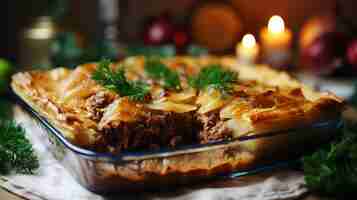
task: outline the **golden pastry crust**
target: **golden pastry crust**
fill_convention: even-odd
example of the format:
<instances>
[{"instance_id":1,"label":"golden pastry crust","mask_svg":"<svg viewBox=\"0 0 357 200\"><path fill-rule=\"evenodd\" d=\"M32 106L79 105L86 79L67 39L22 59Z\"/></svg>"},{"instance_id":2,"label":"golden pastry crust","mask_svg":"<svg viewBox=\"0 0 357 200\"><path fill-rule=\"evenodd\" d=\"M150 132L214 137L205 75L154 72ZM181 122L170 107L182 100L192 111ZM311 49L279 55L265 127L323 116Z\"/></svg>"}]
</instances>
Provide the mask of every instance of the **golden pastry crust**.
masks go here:
<instances>
[{"instance_id":1,"label":"golden pastry crust","mask_svg":"<svg viewBox=\"0 0 357 200\"><path fill-rule=\"evenodd\" d=\"M96 67L95 63L82 65L73 70L59 68L48 71L35 71L18 73L13 76L12 89L28 103L62 130L63 134L72 142L83 147L95 149L101 151L109 151L103 136L110 128L125 129L132 126L124 126L123 124L141 123L160 112L172 120L181 120L187 124L187 116L202 119L200 123L205 124L204 120L210 120L214 118L217 126L209 126L210 121L205 125L206 131L201 131L199 139L191 142L205 143L218 138L233 138L245 135L257 134L312 124L320 121L339 118L344 105L343 100L330 93L319 93L290 77L287 73L276 71L266 66L249 66L237 65L234 58L224 57L191 58L187 57L176 57L162 60L165 64L179 73L183 88L181 92L168 91L154 83L151 86L151 101L143 103L133 102L112 92L105 89L90 78ZM218 63L225 67L238 72L239 82L234 85L234 93L229 97L224 97L218 90L210 89L199 91L189 87L187 83L187 77L198 73L200 69L210 63ZM145 75L144 68L145 57L130 57L121 62L127 69L126 75L128 79L135 80L140 79L152 83L151 79ZM176 136L167 141L174 146L187 142L186 136L180 138ZM130 148L129 140L119 148ZM118 67L114 63L113 68Z\"/></svg>"}]
</instances>

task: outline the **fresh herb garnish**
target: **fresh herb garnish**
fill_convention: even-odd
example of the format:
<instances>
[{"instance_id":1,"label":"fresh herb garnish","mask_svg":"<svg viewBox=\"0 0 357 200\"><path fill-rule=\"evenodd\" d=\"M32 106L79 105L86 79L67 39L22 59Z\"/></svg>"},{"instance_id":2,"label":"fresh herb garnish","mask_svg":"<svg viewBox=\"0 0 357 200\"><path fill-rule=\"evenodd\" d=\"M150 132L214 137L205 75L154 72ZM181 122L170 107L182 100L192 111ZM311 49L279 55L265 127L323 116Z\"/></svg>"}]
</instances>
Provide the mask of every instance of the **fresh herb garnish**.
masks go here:
<instances>
[{"instance_id":1,"label":"fresh herb garnish","mask_svg":"<svg viewBox=\"0 0 357 200\"><path fill-rule=\"evenodd\" d=\"M305 156L303 160L303 164L305 175L305 179L307 186L311 189L326 195L345 197L355 192L357 188L357 127L352 127L350 128L345 128L341 137L337 139L334 143L330 144L309 156Z\"/></svg>"},{"instance_id":2,"label":"fresh herb garnish","mask_svg":"<svg viewBox=\"0 0 357 200\"><path fill-rule=\"evenodd\" d=\"M92 75L92 79L104 87L117 93L121 96L128 96L131 100L138 101L144 101L149 93L150 89L148 85L140 81L131 81L127 80L125 76L125 72L123 67L120 67L115 71L110 68L111 61L107 60L102 60L97 68Z\"/></svg>"},{"instance_id":3,"label":"fresh herb garnish","mask_svg":"<svg viewBox=\"0 0 357 200\"><path fill-rule=\"evenodd\" d=\"M162 80L162 84L165 89L169 89L180 90L181 88L180 79L178 73L170 69L163 63L158 59L156 58L147 58L145 62L145 70L148 75L153 79Z\"/></svg>"},{"instance_id":4,"label":"fresh herb garnish","mask_svg":"<svg viewBox=\"0 0 357 200\"><path fill-rule=\"evenodd\" d=\"M18 173L22 173L31 174L39 167L38 159L35 154L31 144L25 136L25 132L23 128L12 121L8 120L2 120L0 123L0 174L7 174L13 170Z\"/></svg>"},{"instance_id":5,"label":"fresh herb garnish","mask_svg":"<svg viewBox=\"0 0 357 200\"><path fill-rule=\"evenodd\" d=\"M228 70L223 69L220 65L216 64L214 64L203 68L197 76L189 78L189 85L194 88L199 89L204 89L208 87L212 87L221 91L224 93L230 93L232 89L232 84L236 83L238 80L238 74L235 72Z\"/></svg>"}]
</instances>

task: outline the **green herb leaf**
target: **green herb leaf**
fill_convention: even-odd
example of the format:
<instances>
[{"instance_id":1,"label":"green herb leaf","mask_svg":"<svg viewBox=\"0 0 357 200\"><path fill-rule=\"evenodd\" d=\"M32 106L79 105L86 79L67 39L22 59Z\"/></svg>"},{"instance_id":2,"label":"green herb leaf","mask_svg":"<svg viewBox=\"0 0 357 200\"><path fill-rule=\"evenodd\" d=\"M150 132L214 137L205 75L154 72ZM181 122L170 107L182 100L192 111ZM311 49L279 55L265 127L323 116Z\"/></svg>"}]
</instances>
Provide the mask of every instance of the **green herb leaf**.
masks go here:
<instances>
[{"instance_id":1,"label":"green herb leaf","mask_svg":"<svg viewBox=\"0 0 357 200\"><path fill-rule=\"evenodd\" d=\"M170 69L163 63L158 59L154 58L147 58L145 62L145 70L146 72L151 78L161 80L163 81L163 87L167 89L181 90L180 79L178 73Z\"/></svg>"},{"instance_id":2,"label":"green herb leaf","mask_svg":"<svg viewBox=\"0 0 357 200\"><path fill-rule=\"evenodd\" d=\"M6 120L0 122L0 174L6 174L13 170L19 173L23 173L32 174L39 166L38 159L35 154L31 144L27 138L25 137L25 133L24 129L20 126L11 121Z\"/></svg>"},{"instance_id":3,"label":"green herb leaf","mask_svg":"<svg viewBox=\"0 0 357 200\"><path fill-rule=\"evenodd\" d=\"M148 85L142 82L138 81L130 81L126 79L124 69L121 67L114 71L110 68L111 61L107 60L102 60L97 68L92 75L92 79L104 87L117 93L121 96L127 96L131 99L135 101L144 101L149 93L150 89Z\"/></svg>"},{"instance_id":4,"label":"green herb leaf","mask_svg":"<svg viewBox=\"0 0 357 200\"><path fill-rule=\"evenodd\" d=\"M305 175L305 180L308 187L323 194L341 197L347 196L354 193L357 188L357 130L356 126L351 128L345 128L342 135L333 143L323 148L309 156L305 156L303 160L303 164Z\"/></svg>"},{"instance_id":5,"label":"green herb leaf","mask_svg":"<svg viewBox=\"0 0 357 200\"><path fill-rule=\"evenodd\" d=\"M237 82L238 80L238 74L235 72L228 70L223 69L220 65L214 64L203 68L197 76L189 78L189 85L194 88L199 89L204 89L208 87L212 87L220 90L224 93L230 93L232 89L232 84Z\"/></svg>"}]
</instances>

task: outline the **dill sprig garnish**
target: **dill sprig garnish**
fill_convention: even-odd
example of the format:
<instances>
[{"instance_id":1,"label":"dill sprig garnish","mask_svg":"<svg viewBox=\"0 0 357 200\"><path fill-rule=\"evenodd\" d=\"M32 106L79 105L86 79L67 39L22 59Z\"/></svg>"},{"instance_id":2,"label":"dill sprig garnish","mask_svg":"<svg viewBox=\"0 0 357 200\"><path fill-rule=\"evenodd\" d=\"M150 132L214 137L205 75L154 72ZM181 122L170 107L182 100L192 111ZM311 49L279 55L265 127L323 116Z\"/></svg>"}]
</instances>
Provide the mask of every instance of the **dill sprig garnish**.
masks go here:
<instances>
[{"instance_id":1,"label":"dill sprig garnish","mask_svg":"<svg viewBox=\"0 0 357 200\"><path fill-rule=\"evenodd\" d=\"M223 69L220 65L216 64L212 64L201 69L201 71L196 76L192 77L189 78L188 82L191 87L198 89L205 89L209 87L212 87L219 90L224 93L230 93L232 90L232 85L238 81L238 74L235 72L229 70Z\"/></svg>"},{"instance_id":2,"label":"dill sprig garnish","mask_svg":"<svg viewBox=\"0 0 357 200\"><path fill-rule=\"evenodd\" d=\"M180 79L178 73L170 69L163 63L158 59L156 58L146 58L145 63L145 70L149 77L162 81L162 86L166 89L180 90L181 88Z\"/></svg>"},{"instance_id":3,"label":"dill sprig garnish","mask_svg":"<svg viewBox=\"0 0 357 200\"><path fill-rule=\"evenodd\" d=\"M120 67L116 70L112 70L110 67L111 61L104 59L99 64L97 68L92 75L92 79L104 87L117 93L121 96L126 96L135 101L144 101L149 93L150 89L148 85L143 82L139 81L129 81L125 76L125 71L123 67Z\"/></svg>"},{"instance_id":4,"label":"dill sprig garnish","mask_svg":"<svg viewBox=\"0 0 357 200\"><path fill-rule=\"evenodd\" d=\"M37 158L30 142L25 136L25 130L14 122L10 120L2 120L0 123L0 174L7 174L12 171L19 173L33 174L34 172L39 166L38 158Z\"/></svg>"}]
</instances>

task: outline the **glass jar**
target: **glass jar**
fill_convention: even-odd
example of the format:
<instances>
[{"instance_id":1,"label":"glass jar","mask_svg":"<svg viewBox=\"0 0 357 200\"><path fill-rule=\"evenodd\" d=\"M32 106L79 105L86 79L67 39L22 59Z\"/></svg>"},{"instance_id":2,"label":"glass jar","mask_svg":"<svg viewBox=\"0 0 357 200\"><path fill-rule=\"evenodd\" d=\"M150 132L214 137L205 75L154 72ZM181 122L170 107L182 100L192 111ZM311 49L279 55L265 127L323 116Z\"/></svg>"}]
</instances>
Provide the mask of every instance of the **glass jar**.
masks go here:
<instances>
[{"instance_id":1,"label":"glass jar","mask_svg":"<svg viewBox=\"0 0 357 200\"><path fill-rule=\"evenodd\" d=\"M26 69L43 69L50 68L51 64L50 55L51 57L51 49L50 51L51 41L55 38L56 32L56 26L51 17L47 16L42 16L35 19L31 25L23 30L20 36L20 66Z\"/></svg>"}]
</instances>

